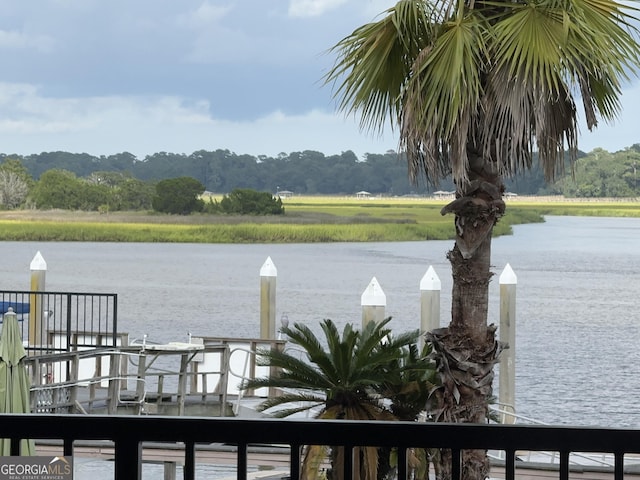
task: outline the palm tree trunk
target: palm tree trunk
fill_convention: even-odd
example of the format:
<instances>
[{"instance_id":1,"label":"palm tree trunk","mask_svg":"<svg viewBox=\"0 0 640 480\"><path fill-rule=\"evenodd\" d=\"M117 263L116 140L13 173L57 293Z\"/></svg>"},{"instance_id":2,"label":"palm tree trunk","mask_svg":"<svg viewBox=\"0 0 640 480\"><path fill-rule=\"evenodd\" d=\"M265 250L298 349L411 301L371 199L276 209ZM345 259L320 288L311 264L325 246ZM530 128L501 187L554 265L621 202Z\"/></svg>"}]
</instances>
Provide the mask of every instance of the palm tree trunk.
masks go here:
<instances>
[{"instance_id":1,"label":"palm tree trunk","mask_svg":"<svg viewBox=\"0 0 640 480\"><path fill-rule=\"evenodd\" d=\"M451 263L453 280L452 297L452 319L449 327L429 332L428 337L432 344L443 386L438 395L438 408L435 414L438 421L462 423L486 423L488 416L488 405L492 393L493 367L498 360L502 346L495 338L495 327L487 324L488 298L488 287L492 274L490 270L491 238L493 227L504 212L503 191L502 183L498 175L488 175L486 165L476 157L471 163L470 182L457 190L456 199L442 210L443 214L454 213L457 237L455 246L447 256ZM483 480L489 476L489 462L485 450L466 450L462 456L462 478L466 480ZM436 468L439 480L451 480L451 451L445 450L440 453L440 464ZM473 164L480 164L481 168L474 171Z\"/></svg>"}]
</instances>

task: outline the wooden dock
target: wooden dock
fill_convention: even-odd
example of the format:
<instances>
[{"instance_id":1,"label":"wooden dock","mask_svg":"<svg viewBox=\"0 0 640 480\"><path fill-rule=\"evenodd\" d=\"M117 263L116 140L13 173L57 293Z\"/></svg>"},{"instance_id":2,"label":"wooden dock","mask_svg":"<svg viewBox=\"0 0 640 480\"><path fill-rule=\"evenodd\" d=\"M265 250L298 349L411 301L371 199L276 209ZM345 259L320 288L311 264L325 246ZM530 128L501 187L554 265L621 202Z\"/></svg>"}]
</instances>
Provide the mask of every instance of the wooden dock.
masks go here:
<instances>
[{"instance_id":1,"label":"wooden dock","mask_svg":"<svg viewBox=\"0 0 640 480\"><path fill-rule=\"evenodd\" d=\"M229 397L244 394L237 389L243 378L263 374L255 361L257 348L276 347L284 342L277 340L236 339L203 337L194 339L194 343L144 344L79 350L68 352L29 356L26 360L31 379L31 410L35 413L60 413L195 416L234 416Z\"/></svg>"}]
</instances>

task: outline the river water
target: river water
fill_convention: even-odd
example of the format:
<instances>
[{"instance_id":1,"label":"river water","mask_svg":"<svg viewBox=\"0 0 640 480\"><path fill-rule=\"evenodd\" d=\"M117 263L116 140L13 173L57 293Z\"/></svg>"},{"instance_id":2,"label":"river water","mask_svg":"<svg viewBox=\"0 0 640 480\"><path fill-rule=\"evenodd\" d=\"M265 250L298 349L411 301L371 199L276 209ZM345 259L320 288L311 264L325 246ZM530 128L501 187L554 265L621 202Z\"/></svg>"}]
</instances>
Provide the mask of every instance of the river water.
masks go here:
<instances>
[{"instance_id":1,"label":"river water","mask_svg":"<svg viewBox=\"0 0 640 480\"><path fill-rule=\"evenodd\" d=\"M398 332L420 327L419 282L431 264L442 281L441 315L443 326L449 319L451 281L450 268L445 256L453 241L428 241L424 242L249 245L3 242L0 266L0 290L29 290L29 264L38 250L47 262L46 287L51 291L117 293L119 297L119 331L128 332L131 340L147 334L150 342L186 341L189 331L194 335L243 337L259 337L259 270L269 256L277 268L277 317L286 314L291 322L303 322L316 329L323 318L330 318L340 325L361 322L360 296L375 275L387 298L386 314L393 317L391 327ZM636 399L640 391L639 315L640 297L640 219L571 217L546 217L546 223L514 226L514 235L494 239L492 261L496 275L491 285L490 322L499 324L499 275L508 262L517 275L516 354L516 412L548 423L640 428L640 416Z\"/></svg>"}]
</instances>

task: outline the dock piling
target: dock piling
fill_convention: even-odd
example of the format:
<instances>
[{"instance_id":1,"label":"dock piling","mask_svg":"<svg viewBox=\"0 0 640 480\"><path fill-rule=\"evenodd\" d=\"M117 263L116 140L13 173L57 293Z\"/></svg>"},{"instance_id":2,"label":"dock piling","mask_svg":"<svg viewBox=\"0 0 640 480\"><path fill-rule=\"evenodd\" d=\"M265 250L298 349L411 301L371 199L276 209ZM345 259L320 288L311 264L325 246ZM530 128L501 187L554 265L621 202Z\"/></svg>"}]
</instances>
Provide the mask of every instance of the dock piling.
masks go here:
<instances>
[{"instance_id":1,"label":"dock piling","mask_svg":"<svg viewBox=\"0 0 640 480\"><path fill-rule=\"evenodd\" d=\"M276 291L277 269L269 256L260 270L261 281L260 302L260 339L276 339L276 324L275 320L276 314Z\"/></svg>"}]
</instances>

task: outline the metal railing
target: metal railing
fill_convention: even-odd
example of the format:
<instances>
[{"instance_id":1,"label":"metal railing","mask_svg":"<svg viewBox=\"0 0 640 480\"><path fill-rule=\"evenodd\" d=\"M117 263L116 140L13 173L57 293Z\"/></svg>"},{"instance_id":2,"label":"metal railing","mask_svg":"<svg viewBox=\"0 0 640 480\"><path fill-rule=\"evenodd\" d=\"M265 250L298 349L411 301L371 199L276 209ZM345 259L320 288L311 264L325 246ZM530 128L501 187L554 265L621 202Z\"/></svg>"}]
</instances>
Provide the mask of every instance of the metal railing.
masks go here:
<instances>
[{"instance_id":1,"label":"metal railing","mask_svg":"<svg viewBox=\"0 0 640 480\"><path fill-rule=\"evenodd\" d=\"M397 447L398 462L397 479L409 479L408 452L416 448L443 448L452 450L452 479L461 479L461 462L465 449L503 450L505 454L503 478L513 480L519 468L517 457L518 451L558 451L558 479L570 479L571 466L568 458L574 452L608 452L615 460L611 475L616 480L623 480L625 473L625 455L640 453L640 430L540 426L451 424L406 422L252 419L238 419L199 417L166 417L54 415L0 415L0 438L11 438L11 454L18 455L21 438L61 440L62 455L74 455L74 442L89 440L112 441L115 480L133 480L141 478L143 454L146 446L159 442L183 448L183 474L185 480L194 480L199 448L217 443L235 447L237 480L246 480L249 463L247 451L253 445L271 445L286 446L289 458L287 476L293 479L300 478L303 445L327 445L343 447L353 454L355 446ZM344 469L344 479L358 478L352 473L354 465L353 455L346 454Z\"/></svg>"},{"instance_id":2,"label":"metal railing","mask_svg":"<svg viewBox=\"0 0 640 480\"><path fill-rule=\"evenodd\" d=\"M229 348L225 345L209 345L193 350L187 345L178 350L154 350L137 345L57 353L27 357L24 362L31 378L31 411L37 413L72 413L77 411L85 414L102 413L117 414L125 410L133 414L163 413L167 415L183 415L187 413L185 403L209 406L218 405L219 415L226 415L228 379ZM198 367L199 356L210 356L217 359L217 363L209 368ZM166 359L167 368L154 368L155 363Z\"/></svg>"},{"instance_id":3,"label":"metal railing","mask_svg":"<svg viewBox=\"0 0 640 480\"><path fill-rule=\"evenodd\" d=\"M29 354L41 354L71 351L88 347L105 347L116 346L118 342L117 326L117 294L64 292L20 291L0 291L0 320L10 307L15 312L20 323L21 336L28 344L25 348Z\"/></svg>"}]
</instances>

